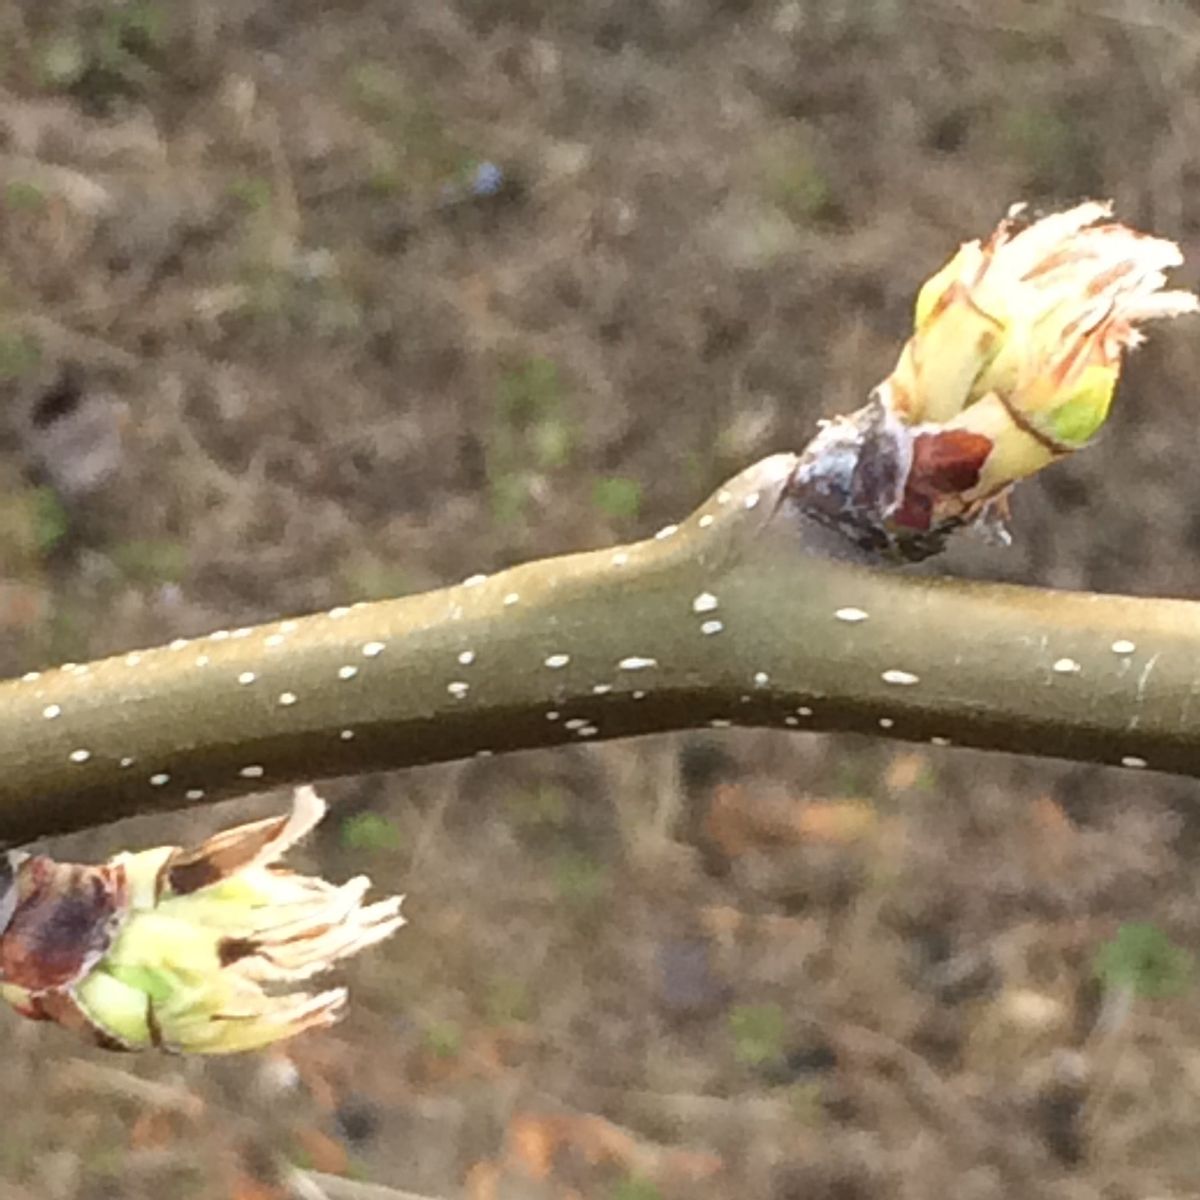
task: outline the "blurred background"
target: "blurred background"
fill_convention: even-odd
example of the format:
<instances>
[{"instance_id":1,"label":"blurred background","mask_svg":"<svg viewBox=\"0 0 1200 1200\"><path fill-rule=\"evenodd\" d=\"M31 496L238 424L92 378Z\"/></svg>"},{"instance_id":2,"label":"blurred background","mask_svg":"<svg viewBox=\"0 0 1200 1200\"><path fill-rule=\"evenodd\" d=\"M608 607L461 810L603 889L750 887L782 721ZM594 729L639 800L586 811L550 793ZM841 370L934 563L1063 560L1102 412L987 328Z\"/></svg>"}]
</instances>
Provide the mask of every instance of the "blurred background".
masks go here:
<instances>
[{"instance_id":1,"label":"blurred background","mask_svg":"<svg viewBox=\"0 0 1200 1200\"><path fill-rule=\"evenodd\" d=\"M1017 200L1052 209L1085 197L1114 198L1121 218L1182 242L1192 288L1200 261L1200 6L1192 0L408 0L8 0L0 13L0 662L5 675L280 615L424 589L523 559L634 538L682 516L733 471L772 451L802 447L819 417L856 407L895 361L919 282ZM365 869L383 890L408 892L409 929L346 971L355 999L346 1023L270 1054L213 1063L102 1054L60 1032L0 1015L0 1189L5 1197L516 1200L1145 1198L1193 1197L1200 1168L1200 1027L1192 957L1200 942L1198 786L1190 781L849 738L728 731L555 751L328 785L336 809L300 861L337 879ZM1051 470L1016 496L1014 548L956 547L943 569L1041 584L1173 595L1200 594L1200 476L1194 458L1200 343L1194 323L1159 329L1129 365L1113 423L1095 449ZM62 857L190 839L287 802L281 794L54 843Z\"/></svg>"}]
</instances>

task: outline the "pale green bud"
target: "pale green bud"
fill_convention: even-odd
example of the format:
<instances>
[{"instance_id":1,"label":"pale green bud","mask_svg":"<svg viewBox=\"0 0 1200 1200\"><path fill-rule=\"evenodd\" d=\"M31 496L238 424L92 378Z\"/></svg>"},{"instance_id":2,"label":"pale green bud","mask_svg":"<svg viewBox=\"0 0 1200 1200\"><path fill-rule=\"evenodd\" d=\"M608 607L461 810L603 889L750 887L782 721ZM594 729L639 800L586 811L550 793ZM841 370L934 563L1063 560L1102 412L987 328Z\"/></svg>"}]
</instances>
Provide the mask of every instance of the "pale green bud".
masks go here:
<instances>
[{"instance_id":1,"label":"pale green bud","mask_svg":"<svg viewBox=\"0 0 1200 1200\"><path fill-rule=\"evenodd\" d=\"M18 899L0 944L0 990L22 1013L93 1031L104 1044L130 1049L155 1046L186 1053L225 1053L253 1049L335 1021L345 1008L346 994L342 987L315 993L284 990L390 935L403 924L399 897L363 905L369 881L360 876L339 887L280 868L276 861L321 819L325 805L310 788L300 788L291 815L242 826L217 835L190 852L168 847L118 856L101 868L78 867L38 857L18 866ZM76 921L69 934L82 944L48 945L43 931L55 925L56 910L91 913L94 919Z\"/></svg>"}]
</instances>

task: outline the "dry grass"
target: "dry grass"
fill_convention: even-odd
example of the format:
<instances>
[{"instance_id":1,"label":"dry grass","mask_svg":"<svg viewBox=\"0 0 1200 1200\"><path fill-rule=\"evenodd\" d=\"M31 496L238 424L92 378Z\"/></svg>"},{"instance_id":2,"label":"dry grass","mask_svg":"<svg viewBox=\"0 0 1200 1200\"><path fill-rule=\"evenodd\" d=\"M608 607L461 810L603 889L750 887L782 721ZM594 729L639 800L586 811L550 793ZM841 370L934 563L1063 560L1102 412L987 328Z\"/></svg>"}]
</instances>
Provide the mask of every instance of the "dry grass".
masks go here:
<instances>
[{"instance_id":1,"label":"dry grass","mask_svg":"<svg viewBox=\"0 0 1200 1200\"><path fill-rule=\"evenodd\" d=\"M523 558L629 536L675 517L753 456L803 444L817 416L852 407L891 364L918 280L1018 197L1046 206L1112 195L1123 218L1177 239L1200 262L1200 15L1190 3L1030 3L965 0L589 0L579 3L218 0L29 0L0 10L0 661L9 672L333 602L417 589ZM1168 1197L1194 1194L1200 1062L1193 990L1132 1003L1096 983L1094 957L1124 923L1148 923L1184 949L1200 940L1194 784L946 751L916 755L864 741L733 733L537 755L334 786L342 814L312 852L336 875L364 862L384 887L409 891L411 928L352 973L358 1001L346 1026L275 1057L216 1064L114 1060L8 1018L0 1186L13 1198L318 1196L323 1172L435 1197L836 1200L882 1197ZM1134 364L1106 443L1021 494L1015 550L957 549L953 569L1067 586L1195 595L1200 499L1191 414L1200 343L1186 330L1165 330ZM63 848L91 856L121 841L189 837L207 817L136 823ZM481 161L504 167L501 193L472 199L465 189Z\"/></svg>"}]
</instances>

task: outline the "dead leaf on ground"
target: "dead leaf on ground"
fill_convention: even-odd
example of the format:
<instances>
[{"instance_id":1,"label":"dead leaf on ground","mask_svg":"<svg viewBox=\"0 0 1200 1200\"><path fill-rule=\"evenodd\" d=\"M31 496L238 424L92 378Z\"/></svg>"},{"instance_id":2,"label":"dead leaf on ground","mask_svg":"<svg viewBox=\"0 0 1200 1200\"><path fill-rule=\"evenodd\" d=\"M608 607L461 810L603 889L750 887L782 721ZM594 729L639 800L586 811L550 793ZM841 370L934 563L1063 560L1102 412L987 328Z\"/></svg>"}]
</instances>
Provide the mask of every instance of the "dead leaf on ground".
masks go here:
<instances>
[{"instance_id":1,"label":"dead leaf on ground","mask_svg":"<svg viewBox=\"0 0 1200 1200\"><path fill-rule=\"evenodd\" d=\"M731 784L724 784L714 789L704 822L705 833L714 845L730 859L753 849L807 843L847 845L861 841L877 829L878 818L873 806L864 800L848 799L804 801L780 792Z\"/></svg>"}]
</instances>

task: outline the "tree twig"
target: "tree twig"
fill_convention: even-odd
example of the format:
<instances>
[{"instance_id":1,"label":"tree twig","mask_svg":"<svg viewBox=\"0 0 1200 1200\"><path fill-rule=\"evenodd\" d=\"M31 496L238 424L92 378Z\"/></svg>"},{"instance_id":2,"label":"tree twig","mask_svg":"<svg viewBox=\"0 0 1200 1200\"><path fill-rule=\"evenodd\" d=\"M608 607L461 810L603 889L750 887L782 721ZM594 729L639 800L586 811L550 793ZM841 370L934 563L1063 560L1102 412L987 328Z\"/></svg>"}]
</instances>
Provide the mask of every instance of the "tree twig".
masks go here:
<instances>
[{"instance_id":1,"label":"tree twig","mask_svg":"<svg viewBox=\"0 0 1200 1200\"><path fill-rule=\"evenodd\" d=\"M10 844L100 824L126 815L226 798L289 783L523 749L728 724L799 730L849 731L1200 775L1200 603L1059 592L916 576L831 559L808 551L808 519L785 494L796 457L777 454L739 474L674 531L636 544L536 562L427 594L229 631L84 665L70 665L0 684L0 836Z\"/></svg>"}]
</instances>

